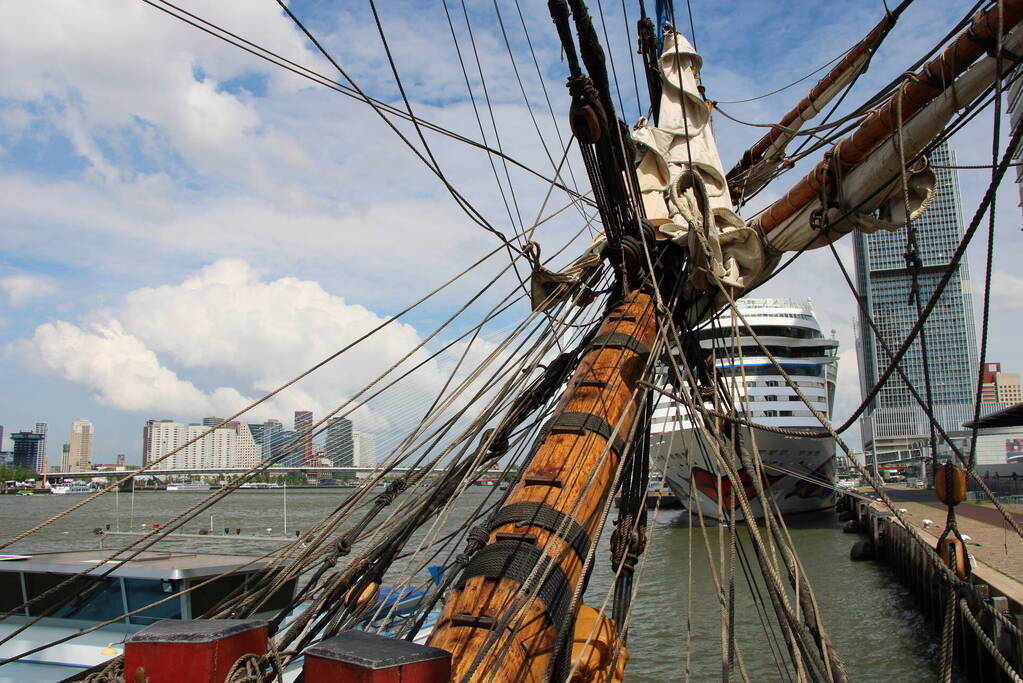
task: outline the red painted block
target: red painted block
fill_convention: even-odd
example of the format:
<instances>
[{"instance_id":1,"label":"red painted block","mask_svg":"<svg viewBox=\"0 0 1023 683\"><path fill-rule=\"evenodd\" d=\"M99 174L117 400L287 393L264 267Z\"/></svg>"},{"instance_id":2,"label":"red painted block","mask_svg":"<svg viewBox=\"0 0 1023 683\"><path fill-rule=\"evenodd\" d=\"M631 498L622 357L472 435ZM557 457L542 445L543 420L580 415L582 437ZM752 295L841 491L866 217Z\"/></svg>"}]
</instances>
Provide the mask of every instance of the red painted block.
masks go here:
<instances>
[{"instance_id":1,"label":"red painted block","mask_svg":"<svg viewBox=\"0 0 1023 683\"><path fill-rule=\"evenodd\" d=\"M341 681L348 683L447 683L451 676L451 655L444 650L389 637L357 631L349 631L325 640L307 649L304 654L304 683L334 683Z\"/></svg>"},{"instance_id":2,"label":"red painted block","mask_svg":"<svg viewBox=\"0 0 1023 683\"><path fill-rule=\"evenodd\" d=\"M126 642L124 668L126 680L134 680L135 673L140 666L151 683L222 683L238 658L246 654L262 654L266 652L267 636L267 622L262 620L166 620L155 623L132 635Z\"/></svg>"}]
</instances>

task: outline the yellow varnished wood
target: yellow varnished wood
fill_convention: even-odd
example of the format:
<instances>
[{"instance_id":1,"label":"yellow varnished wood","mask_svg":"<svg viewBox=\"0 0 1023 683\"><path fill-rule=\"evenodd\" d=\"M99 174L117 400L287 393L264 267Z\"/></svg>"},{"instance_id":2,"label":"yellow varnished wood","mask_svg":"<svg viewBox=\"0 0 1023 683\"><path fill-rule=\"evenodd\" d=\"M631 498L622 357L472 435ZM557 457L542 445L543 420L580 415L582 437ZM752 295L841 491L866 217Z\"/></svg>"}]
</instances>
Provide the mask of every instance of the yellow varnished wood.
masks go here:
<instances>
[{"instance_id":1,"label":"yellow varnished wood","mask_svg":"<svg viewBox=\"0 0 1023 683\"><path fill-rule=\"evenodd\" d=\"M452 680L459 680L472 671L472 680L541 682L547 669L559 634L546 618L546 608L540 600L532 600L523 606L516 601L521 586L516 581L470 578L462 591L453 591L428 644L452 652ZM619 454L607 448L607 441L597 434L556 432L545 440L507 497L506 505L522 502L543 502L572 517L595 543L600 514L606 504L619 463ZM558 407L558 412L596 413L612 426L623 440L628 438L639 407L633 395L646 360L631 350L613 348L597 348L585 353ZM656 332L656 319L650 295L636 291L609 312L597 335L614 332L629 334L646 347L653 348ZM517 527L512 523L493 530L488 543L494 543L500 531L535 534L538 546L555 558L573 587L582 574L583 562L569 545L545 529L533 526ZM452 624L451 617L456 614L487 616L510 625L496 633L488 628ZM530 477L558 478L563 486L525 485ZM604 381L604 387L579 386L585 380Z\"/></svg>"}]
</instances>

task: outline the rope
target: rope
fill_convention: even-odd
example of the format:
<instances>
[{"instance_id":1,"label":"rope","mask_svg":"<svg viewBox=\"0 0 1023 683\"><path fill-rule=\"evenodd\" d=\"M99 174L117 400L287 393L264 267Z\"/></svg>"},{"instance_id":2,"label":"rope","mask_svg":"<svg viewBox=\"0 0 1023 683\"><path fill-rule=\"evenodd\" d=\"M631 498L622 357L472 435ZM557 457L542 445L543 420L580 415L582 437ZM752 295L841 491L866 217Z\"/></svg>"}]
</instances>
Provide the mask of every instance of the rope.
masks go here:
<instances>
[{"instance_id":1,"label":"rope","mask_svg":"<svg viewBox=\"0 0 1023 683\"><path fill-rule=\"evenodd\" d=\"M411 311L479 266L499 251L501 247L494 249L471 265L395 315L389 318L339 350L260 398L254 401L219 424L215 425L158 459L136 470L96 493L89 496L67 509L0 544L0 549L6 548L46 527L91 502L102 495L113 490L143 473L153 471L154 467L181 451L204 438L215 430L236 419L339 357L379 331L402 318Z\"/></svg>"},{"instance_id":2,"label":"rope","mask_svg":"<svg viewBox=\"0 0 1023 683\"><path fill-rule=\"evenodd\" d=\"M240 656L234 663L224 679L225 683L263 683L268 680L265 675L265 665L263 656L252 653L247 653Z\"/></svg>"},{"instance_id":3,"label":"rope","mask_svg":"<svg viewBox=\"0 0 1023 683\"><path fill-rule=\"evenodd\" d=\"M738 104L752 102L769 97L784 91L810 78L840 60L852 50L857 45L853 45L832 59L811 72L792 82L773 91L757 96L745 99L728 101L726 100L715 100L716 104Z\"/></svg>"},{"instance_id":4,"label":"rope","mask_svg":"<svg viewBox=\"0 0 1023 683\"><path fill-rule=\"evenodd\" d=\"M995 212L992 208L989 214L988 237L986 256L985 283L982 314L980 347L978 369L975 390L975 402L971 433L969 456L969 469L973 470L976 463L976 447L982 398L983 379L986 365L990 317L991 289L995 234ZM998 147L1000 142L1002 93L1001 86L1002 62L1003 0L998 0L997 8L996 55L996 72L998 76L995 83L991 161L993 166L997 161ZM995 171L992 171L992 182L995 178ZM993 206L997 200L992 199Z\"/></svg>"},{"instance_id":5,"label":"rope","mask_svg":"<svg viewBox=\"0 0 1023 683\"><path fill-rule=\"evenodd\" d=\"M969 623L978 639L983 645L1008 678L1015 683L1023 683L1023 681L999 650L995 643L991 640L983 628L976 619L969 607L968 603L965 599L959 598L958 605L961 613L967 623Z\"/></svg>"},{"instance_id":6,"label":"rope","mask_svg":"<svg viewBox=\"0 0 1023 683\"><path fill-rule=\"evenodd\" d=\"M946 609L943 623L940 655L939 672L942 683L952 683L955 622L955 612L956 594L954 588L950 586L946 602Z\"/></svg>"},{"instance_id":7,"label":"rope","mask_svg":"<svg viewBox=\"0 0 1023 683\"><path fill-rule=\"evenodd\" d=\"M176 19L265 61L319 85L361 102L374 106L394 117L410 120L408 114L392 105L368 96L349 86L344 85L325 75L294 62L268 49L227 30L166 0L140 0L146 4ZM525 164L479 142L463 136L435 123L417 117L420 124L425 128L505 160L532 175L545 181L551 180ZM592 203L567 186L554 182L559 189L587 203Z\"/></svg>"},{"instance_id":8,"label":"rope","mask_svg":"<svg viewBox=\"0 0 1023 683\"><path fill-rule=\"evenodd\" d=\"M82 679L82 683L124 683L124 655L123 654L113 658L106 663L102 670L90 673Z\"/></svg>"}]
</instances>

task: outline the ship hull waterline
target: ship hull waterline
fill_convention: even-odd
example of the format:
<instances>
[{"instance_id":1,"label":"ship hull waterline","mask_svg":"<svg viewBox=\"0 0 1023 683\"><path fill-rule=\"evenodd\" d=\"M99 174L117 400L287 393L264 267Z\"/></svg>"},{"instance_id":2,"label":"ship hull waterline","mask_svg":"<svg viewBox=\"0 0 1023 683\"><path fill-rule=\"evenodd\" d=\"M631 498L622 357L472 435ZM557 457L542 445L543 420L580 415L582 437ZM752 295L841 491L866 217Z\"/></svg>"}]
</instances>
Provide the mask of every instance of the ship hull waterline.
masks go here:
<instances>
[{"instance_id":1,"label":"ship hull waterline","mask_svg":"<svg viewBox=\"0 0 1023 683\"><path fill-rule=\"evenodd\" d=\"M781 514L788 515L826 510L834 507L836 499L835 443L829 439L791 436L754 428L753 436L764 463L763 489L773 500ZM734 515L731 514L731 483L717 464L707 436L702 430L686 429L653 434L651 440L651 458L655 467L664 473L665 483L685 507L698 505L705 519L720 521L723 517L743 521L746 517L736 501ZM755 518L763 518L763 503L749 474L740 468L739 475ZM740 439L747 449L751 441L749 428L742 426ZM720 494L717 481L719 474L722 480Z\"/></svg>"}]
</instances>

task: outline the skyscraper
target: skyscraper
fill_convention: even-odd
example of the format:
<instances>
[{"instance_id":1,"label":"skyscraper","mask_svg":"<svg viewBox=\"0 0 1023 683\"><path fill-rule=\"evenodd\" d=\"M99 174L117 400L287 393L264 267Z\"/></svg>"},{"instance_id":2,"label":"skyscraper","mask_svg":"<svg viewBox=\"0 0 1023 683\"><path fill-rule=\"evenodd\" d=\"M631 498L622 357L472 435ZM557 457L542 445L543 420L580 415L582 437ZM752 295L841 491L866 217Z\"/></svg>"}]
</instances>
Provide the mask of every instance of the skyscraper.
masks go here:
<instances>
[{"instance_id":1,"label":"skyscraper","mask_svg":"<svg viewBox=\"0 0 1023 683\"><path fill-rule=\"evenodd\" d=\"M12 449L13 453L13 467L29 469L39 472L38 463L42 463L41 448L42 442L46 439L43 435L29 431L11 432L10 437L13 443Z\"/></svg>"},{"instance_id":2,"label":"skyscraper","mask_svg":"<svg viewBox=\"0 0 1023 683\"><path fill-rule=\"evenodd\" d=\"M224 421L224 419L219 417L211 416L209 417L204 417L202 420L202 426L208 427L217 425Z\"/></svg>"},{"instance_id":3,"label":"skyscraper","mask_svg":"<svg viewBox=\"0 0 1023 683\"><path fill-rule=\"evenodd\" d=\"M282 466L290 466L299 467L306 463L303 446L298 440L298 433L290 430L275 431L269 440L270 444L271 457L275 458L275 463Z\"/></svg>"},{"instance_id":4,"label":"skyscraper","mask_svg":"<svg viewBox=\"0 0 1023 683\"><path fill-rule=\"evenodd\" d=\"M47 439L48 423L44 422L35 422L33 430L34 433L42 435L43 439L40 443L37 458L38 456L38 461L34 469L39 472L43 472L45 461L46 463L47 447Z\"/></svg>"},{"instance_id":5,"label":"skyscraper","mask_svg":"<svg viewBox=\"0 0 1023 683\"><path fill-rule=\"evenodd\" d=\"M352 421L346 418L331 418L328 423L325 452L327 457L335 467L351 467L354 463L354 449Z\"/></svg>"},{"instance_id":6,"label":"skyscraper","mask_svg":"<svg viewBox=\"0 0 1023 683\"><path fill-rule=\"evenodd\" d=\"M262 446L264 435L264 424L260 423L249 423L247 426L255 443Z\"/></svg>"},{"instance_id":7,"label":"skyscraper","mask_svg":"<svg viewBox=\"0 0 1023 683\"><path fill-rule=\"evenodd\" d=\"M376 441L375 436L364 432L353 432L353 464L357 467L375 467L376 463Z\"/></svg>"},{"instance_id":8,"label":"skyscraper","mask_svg":"<svg viewBox=\"0 0 1023 683\"><path fill-rule=\"evenodd\" d=\"M143 463L147 465L156 462L172 451L180 447L186 441L186 430L183 424L170 419L148 420L144 429L143 438ZM157 469L173 469L174 456L171 457L157 465Z\"/></svg>"},{"instance_id":9,"label":"skyscraper","mask_svg":"<svg viewBox=\"0 0 1023 683\"><path fill-rule=\"evenodd\" d=\"M1023 79L1015 78L1008 91L1007 102L1012 126L1014 129L1022 116L1023 118ZM1020 197L1020 206L1023 206L1023 183L1023 166L1016 166L1016 180ZM1013 160L1015 162L1023 161L1023 150L1017 152Z\"/></svg>"},{"instance_id":10,"label":"skyscraper","mask_svg":"<svg viewBox=\"0 0 1023 683\"><path fill-rule=\"evenodd\" d=\"M952 270L952 277L924 326L934 415L946 431L959 431L963 423L972 419L978 362L976 336L966 256ZM917 321L917 308L910 298L913 277L906 260L907 230L879 231L870 235L854 231L854 247L858 295L893 354L902 344ZM963 232L957 176L948 166L955 165L955 155L943 144L930 156L938 181L936 200L915 223L921 266L918 271L919 295L925 305L949 265ZM894 373L869 407L861 423L865 450L876 450L881 460L896 452L920 449L929 439L929 421L900 377ZM857 331L861 389L865 396L887 367L890 359L877 342L865 318L861 314ZM908 379L921 396L926 396L923 360L919 335L900 364Z\"/></svg>"},{"instance_id":11,"label":"skyscraper","mask_svg":"<svg viewBox=\"0 0 1023 683\"><path fill-rule=\"evenodd\" d=\"M261 459L266 460L270 458L277 443L277 436L283 429L283 425L279 420L273 419L269 419L263 423L262 429L261 450Z\"/></svg>"},{"instance_id":12,"label":"skyscraper","mask_svg":"<svg viewBox=\"0 0 1023 683\"><path fill-rule=\"evenodd\" d=\"M313 413L310 411L294 411L294 430L300 434L306 434L302 441L303 463L307 465L311 465L315 464L313 458L313 449L312 436L311 432L313 423Z\"/></svg>"},{"instance_id":13,"label":"skyscraper","mask_svg":"<svg viewBox=\"0 0 1023 683\"><path fill-rule=\"evenodd\" d=\"M70 446L67 467L65 468L62 461L62 471L68 472L85 470L91 467L93 452L93 425L88 419L80 418L72 422L69 442Z\"/></svg>"}]
</instances>

